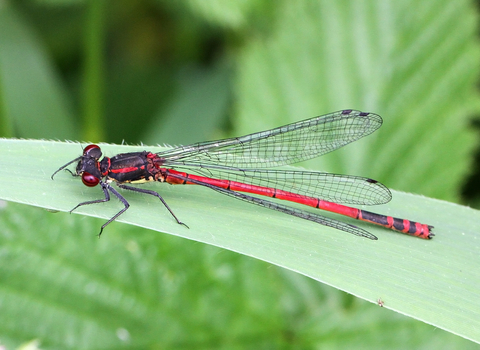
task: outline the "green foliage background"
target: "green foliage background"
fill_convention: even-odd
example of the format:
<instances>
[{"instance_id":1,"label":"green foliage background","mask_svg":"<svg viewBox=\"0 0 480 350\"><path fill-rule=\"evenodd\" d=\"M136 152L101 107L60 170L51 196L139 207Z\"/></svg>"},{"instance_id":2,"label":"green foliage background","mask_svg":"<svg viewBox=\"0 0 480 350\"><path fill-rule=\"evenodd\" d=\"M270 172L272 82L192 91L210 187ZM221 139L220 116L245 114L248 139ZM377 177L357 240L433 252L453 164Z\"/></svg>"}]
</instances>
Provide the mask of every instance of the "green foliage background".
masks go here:
<instances>
[{"instance_id":1,"label":"green foliage background","mask_svg":"<svg viewBox=\"0 0 480 350\"><path fill-rule=\"evenodd\" d=\"M352 108L378 113L385 119L380 131L354 145L302 165L308 168L373 177L397 190L458 202L471 166L477 138L470 122L480 109L476 87L479 69L478 12L472 1L269 1L52 1L5 1L0 4L0 133L4 137L154 145L158 143L182 144L257 131L341 109ZM475 210L395 192L393 204L374 210L435 224L437 236L430 243L365 226L381 238L377 245L344 234L248 206L199 189L169 187L158 189L192 229L187 232L176 226L153 199L128 196L133 206L123 220L138 226L114 223L99 241L94 234L103 221L76 215L54 214L9 202L0 213L0 343L10 349L37 338L42 349L173 348L315 348L319 347L424 348L478 347L453 333L478 343L479 231L480 216ZM78 144L0 141L0 198L66 212L86 197L93 199L99 194L63 173L52 183L50 173L82 152ZM85 209L82 213L106 218L119 206L115 203ZM363 298L356 297L274 265L283 266ZM108 156L130 148L104 145ZM445 331L401 315L402 313L449 331ZM380 299L385 303L385 308L366 302Z\"/></svg>"}]
</instances>

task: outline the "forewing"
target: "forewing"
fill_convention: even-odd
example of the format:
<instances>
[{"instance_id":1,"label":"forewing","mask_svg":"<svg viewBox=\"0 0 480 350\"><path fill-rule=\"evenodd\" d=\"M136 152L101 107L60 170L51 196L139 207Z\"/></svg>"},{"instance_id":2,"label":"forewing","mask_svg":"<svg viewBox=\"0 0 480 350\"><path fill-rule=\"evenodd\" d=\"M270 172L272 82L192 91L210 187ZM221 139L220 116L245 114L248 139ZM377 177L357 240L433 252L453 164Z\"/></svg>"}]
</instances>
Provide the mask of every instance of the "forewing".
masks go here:
<instances>
[{"instance_id":1,"label":"forewing","mask_svg":"<svg viewBox=\"0 0 480 350\"><path fill-rule=\"evenodd\" d=\"M322 155L332 151L372 133L380 127L382 123L381 117L375 114L351 110L344 110L294 123L285 126L240 137L194 144L180 147L157 154L165 160L165 165L172 166L191 166L196 164L206 166L222 166L246 169L272 167L295 163Z\"/></svg>"}]
</instances>

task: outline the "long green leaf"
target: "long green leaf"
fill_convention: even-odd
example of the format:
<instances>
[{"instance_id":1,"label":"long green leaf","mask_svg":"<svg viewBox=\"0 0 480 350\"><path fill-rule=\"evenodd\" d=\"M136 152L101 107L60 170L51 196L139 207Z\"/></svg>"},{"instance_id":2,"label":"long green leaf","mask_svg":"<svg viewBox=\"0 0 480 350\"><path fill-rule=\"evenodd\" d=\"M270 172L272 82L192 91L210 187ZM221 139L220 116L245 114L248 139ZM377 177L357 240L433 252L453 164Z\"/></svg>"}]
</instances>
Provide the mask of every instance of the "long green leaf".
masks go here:
<instances>
[{"instance_id":1,"label":"long green leaf","mask_svg":"<svg viewBox=\"0 0 480 350\"><path fill-rule=\"evenodd\" d=\"M386 307L472 340L480 342L479 323L480 302L476 295L480 278L480 246L475 242L479 239L480 213L474 210L445 202L394 192L394 200L389 204L375 209L380 212L434 225L436 236L429 242L368 225L358 224L378 236L380 241L370 241L299 219L244 203L197 186L169 186L160 184L148 188L158 190L180 218L189 225L190 229L177 225L156 198L134 194L125 194L132 206L118 221L125 222L220 247L254 257L297 272L375 303L381 297ZM9 184L0 189L1 199L67 212L79 202L103 197L99 188L86 188L77 178L62 172L52 181L49 176L60 166L77 156L81 151L80 144L43 141L3 140L0 144L0 183ZM122 206L116 200L106 204L100 204L79 208L78 213L104 218L112 216ZM121 152L147 149L142 147L101 145L107 156ZM108 227L104 235L115 235L114 228ZM90 236L97 232L83 232Z\"/></svg>"}]
</instances>

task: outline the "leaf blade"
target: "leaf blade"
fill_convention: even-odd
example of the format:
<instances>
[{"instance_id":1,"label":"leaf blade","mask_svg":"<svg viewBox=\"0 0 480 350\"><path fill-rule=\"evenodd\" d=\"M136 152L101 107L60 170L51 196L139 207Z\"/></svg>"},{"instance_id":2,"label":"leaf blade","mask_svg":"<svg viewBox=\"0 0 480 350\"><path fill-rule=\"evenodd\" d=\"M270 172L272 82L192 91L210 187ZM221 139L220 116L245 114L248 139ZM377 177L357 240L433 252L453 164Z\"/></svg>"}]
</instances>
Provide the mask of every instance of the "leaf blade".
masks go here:
<instances>
[{"instance_id":1,"label":"leaf blade","mask_svg":"<svg viewBox=\"0 0 480 350\"><path fill-rule=\"evenodd\" d=\"M432 241L420 240L370 225L361 226L380 237L379 241L364 240L341 232L272 211L262 210L196 186L166 186L151 188L160 191L173 210L191 229L187 229L174 222L156 199L134 194L127 195L132 207L118 220L231 250L290 269L367 300L375 302L380 294L389 308L475 341L480 339L477 315L480 311L480 303L475 296L479 280L480 262L476 258L480 252L478 232L479 211L436 200L394 192L394 200L377 211L390 215L400 216L434 225L436 236ZM53 182L49 176L62 164L78 154L80 148L78 144L43 141L0 140L0 153L4 163L0 165L0 182L8 182L15 173L16 179L9 188L1 187L0 198L65 211L82 201L101 197L101 193L86 187L67 173L59 174ZM79 213L105 218L109 217L119 209L119 204L111 203L82 208ZM142 149L146 147L101 145L106 155ZM39 169L38 173L24 172L26 163L33 169ZM438 290L447 291L439 295Z\"/></svg>"}]
</instances>

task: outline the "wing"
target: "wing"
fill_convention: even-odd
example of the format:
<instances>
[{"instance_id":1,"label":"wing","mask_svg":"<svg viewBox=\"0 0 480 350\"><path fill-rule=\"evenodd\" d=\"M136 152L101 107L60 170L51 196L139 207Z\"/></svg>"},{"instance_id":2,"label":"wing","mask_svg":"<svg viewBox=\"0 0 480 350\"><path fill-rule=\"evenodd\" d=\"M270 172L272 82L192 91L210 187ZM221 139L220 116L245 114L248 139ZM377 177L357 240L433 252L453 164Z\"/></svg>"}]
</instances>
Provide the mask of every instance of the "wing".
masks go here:
<instances>
[{"instance_id":1,"label":"wing","mask_svg":"<svg viewBox=\"0 0 480 350\"><path fill-rule=\"evenodd\" d=\"M239 182L247 185L252 185L278 189L305 196L317 198L337 203L353 205L373 205L388 203L392 197L388 188L381 183L371 179L357 176L342 175L322 172L302 171L278 170L262 169L264 170L251 170L228 168L229 169L195 168L182 169L182 167L175 167L176 170L185 170L185 172L193 173L210 178L229 180Z\"/></svg>"},{"instance_id":2,"label":"wing","mask_svg":"<svg viewBox=\"0 0 480 350\"><path fill-rule=\"evenodd\" d=\"M334 219L310 212L291 207L259 198L228 190L216 187L211 187L216 191L229 196L267 208L275 210L304 219L318 223L322 225L330 227L350 233L355 235L373 240L377 240L376 236L363 229L353 225Z\"/></svg>"},{"instance_id":3,"label":"wing","mask_svg":"<svg viewBox=\"0 0 480 350\"><path fill-rule=\"evenodd\" d=\"M158 153L158 157L163 157L165 166L212 167L234 167L243 169L273 167L294 163L313 158L330 152L370 134L379 128L382 123L381 117L375 114L351 110L343 110L269 130L251 134L241 137L193 144Z\"/></svg>"},{"instance_id":4,"label":"wing","mask_svg":"<svg viewBox=\"0 0 480 350\"><path fill-rule=\"evenodd\" d=\"M254 204L270 209L275 210L294 216L321 224L330 227L334 228L359 236L373 240L377 240L377 237L365 230L356 226L346 223L314 213L270 201L260 198L218 187L189 178L184 177L178 174L172 174L170 175L182 180L187 181L210 188L218 192L229 196L238 199Z\"/></svg>"}]
</instances>

